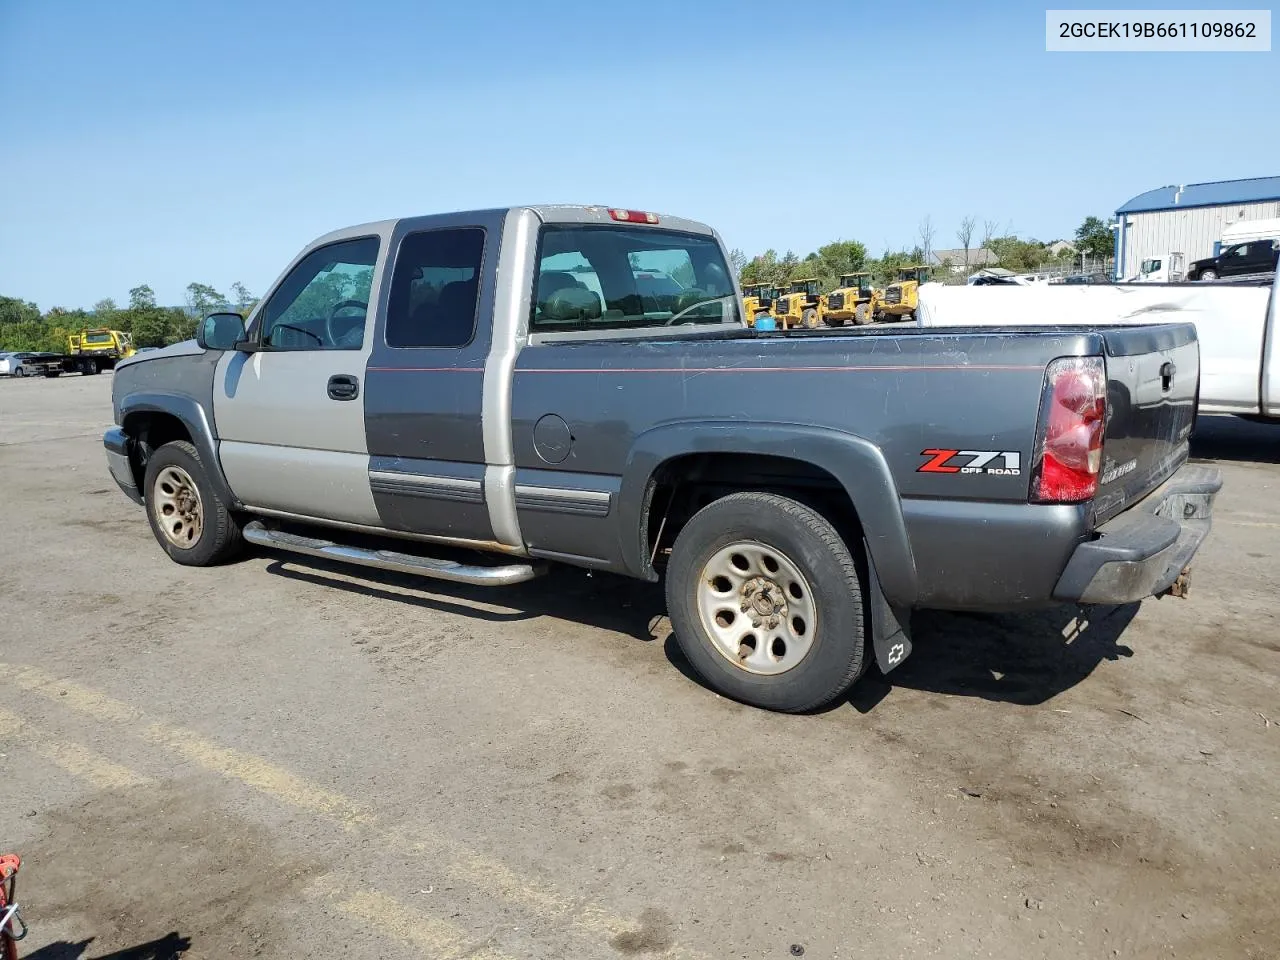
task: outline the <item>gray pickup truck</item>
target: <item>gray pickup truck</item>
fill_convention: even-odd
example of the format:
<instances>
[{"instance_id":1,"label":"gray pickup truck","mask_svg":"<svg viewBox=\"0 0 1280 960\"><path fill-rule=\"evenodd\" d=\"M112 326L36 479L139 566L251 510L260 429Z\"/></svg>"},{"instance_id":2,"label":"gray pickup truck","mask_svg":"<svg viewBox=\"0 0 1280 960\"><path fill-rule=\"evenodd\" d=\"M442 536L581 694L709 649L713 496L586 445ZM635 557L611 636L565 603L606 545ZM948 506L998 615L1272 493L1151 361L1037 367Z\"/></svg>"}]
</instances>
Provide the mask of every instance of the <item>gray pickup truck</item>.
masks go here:
<instances>
[{"instance_id":1,"label":"gray pickup truck","mask_svg":"<svg viewBox=\"0 0 1280 960\"><path fill-rule=\"evenodd\" d=\"M1218 472L1186 464L1199 378L1198 346L1192 324L1140 327L763 332L747 328L721 240L708 226L675 217L592 206L533 206L378 222L330 233L300 252L248 318L224 313L204 318L196 339L120 363L113 388L115 426L104 437L110 471L124 492L145 508L157 541L179 564L208 565L227 559L244 543L471 584L504 585L531 579L555 562L664 582L674 634L690 662L714 689L745 702L786 712L813 710L840 697L874 660L887 672L908 656L913 609L1005 610L1062 602L1123 603L1184 589L1187 565L1209 528Z\"/></svg>"}]
</instances>

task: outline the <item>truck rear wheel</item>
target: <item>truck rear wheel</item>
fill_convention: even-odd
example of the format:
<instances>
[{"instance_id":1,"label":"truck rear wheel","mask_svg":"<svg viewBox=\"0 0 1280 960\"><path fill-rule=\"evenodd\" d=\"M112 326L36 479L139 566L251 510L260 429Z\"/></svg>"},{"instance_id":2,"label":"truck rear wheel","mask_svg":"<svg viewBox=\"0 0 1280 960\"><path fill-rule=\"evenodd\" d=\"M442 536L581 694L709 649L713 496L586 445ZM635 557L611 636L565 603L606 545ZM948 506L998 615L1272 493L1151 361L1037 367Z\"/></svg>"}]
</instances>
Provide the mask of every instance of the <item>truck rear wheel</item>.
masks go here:
<instances>
[{"instance_id":1,"label":"truck rear wheel","mask_svg":"<svg viewBox=\"0 0 1280 960\"><path fill-rule=\"evenodd\" d=\"M173 441L162 446L151 455L145 474L144 493L149 522L158 543L176 563L193 566L209 566L231 558L243 544L239 524L210 484L196 448L187 441Z\"/></svg>"},{"instance_id":2,"label":"truck rear wheel","mask_svg":"<svg viewBox=\"0 0 1280 960\"><path fill-rule=\"evenodd\" d=\"M825 706L843 695L862 673L867 663L861 582L853 556L833 526L814 510L790 498L766 492L735 493L709 504L690 519L675 541L666 574L666 602L677 642L696 671L717 692L760 708L789 712L806 712Z\"/></svg>"}]
</instances>

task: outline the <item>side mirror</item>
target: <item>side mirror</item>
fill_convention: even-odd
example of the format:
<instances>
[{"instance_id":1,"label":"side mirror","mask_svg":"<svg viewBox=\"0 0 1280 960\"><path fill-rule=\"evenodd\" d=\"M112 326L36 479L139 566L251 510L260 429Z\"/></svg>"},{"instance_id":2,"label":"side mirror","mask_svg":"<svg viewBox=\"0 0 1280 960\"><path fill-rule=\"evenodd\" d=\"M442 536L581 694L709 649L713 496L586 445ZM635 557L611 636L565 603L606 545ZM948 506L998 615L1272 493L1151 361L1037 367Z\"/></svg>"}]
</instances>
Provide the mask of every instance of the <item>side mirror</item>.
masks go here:
<instances>
[{"instance_id":1,"label":"side mirror","mask_svg":"<svg viewBox=\"0 0 1280 960\"><path fill-rule=\"evenodd\" d=\"M196 336L197 344L203 349L226 350L234 349L237 343L245 338L245 320L239 313L225 312L211 314L205 317L197 327Z\"/></svg>"}]
</instances>

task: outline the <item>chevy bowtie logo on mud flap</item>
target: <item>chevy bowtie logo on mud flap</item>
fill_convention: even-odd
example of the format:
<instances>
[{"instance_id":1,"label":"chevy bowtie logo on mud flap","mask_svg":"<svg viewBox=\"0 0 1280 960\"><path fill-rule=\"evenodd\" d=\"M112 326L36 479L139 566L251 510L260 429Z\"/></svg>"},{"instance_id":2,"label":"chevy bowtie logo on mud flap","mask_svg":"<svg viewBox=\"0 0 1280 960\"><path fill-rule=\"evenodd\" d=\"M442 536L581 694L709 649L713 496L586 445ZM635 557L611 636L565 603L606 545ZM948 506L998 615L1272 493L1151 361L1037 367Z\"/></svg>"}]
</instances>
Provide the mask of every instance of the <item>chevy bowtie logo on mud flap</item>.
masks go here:
<instances>
[{"instance_id":1,"label":"chevy bowtie logo on mud flap","mask_svg":"<svg viewBox=\"0 0 1280 960\"><path fill-rule=\"evenodd\" d=\"M949 474L977 474L1020 476L1020 453L1016 451L983 451L931 448L921 451L921 455L929 459L917 468L917 472ZM991 465L998 460L999 466Z\"/></svg>"}]
</instances>

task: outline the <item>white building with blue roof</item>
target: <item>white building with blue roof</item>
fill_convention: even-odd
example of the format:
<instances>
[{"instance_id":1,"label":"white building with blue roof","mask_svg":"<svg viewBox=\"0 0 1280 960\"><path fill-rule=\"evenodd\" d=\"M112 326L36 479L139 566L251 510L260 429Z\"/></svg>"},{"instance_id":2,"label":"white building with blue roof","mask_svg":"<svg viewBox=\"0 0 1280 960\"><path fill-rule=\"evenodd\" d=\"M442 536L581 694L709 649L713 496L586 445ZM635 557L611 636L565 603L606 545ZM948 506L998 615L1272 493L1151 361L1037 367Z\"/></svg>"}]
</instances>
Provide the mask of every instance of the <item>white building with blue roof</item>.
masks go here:
<instances>
[{"instance_id":1,"label":"white building with blue roof","mask_svg":"<svg viewBox=\"0 0 1280 960\"><path fill-rule=\"evenodd\" d=\"M1138 195L1117 209L1115 226L1116 279L1135 276L1143 259L1165 257L1172 253L1183 253L1185 264L1217 254L1224 227L1240 221L1280 218L1280 176L1161 187Z\"/></svg>"}]
</instances>

